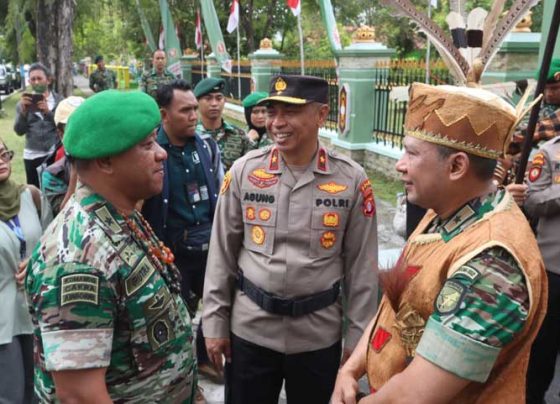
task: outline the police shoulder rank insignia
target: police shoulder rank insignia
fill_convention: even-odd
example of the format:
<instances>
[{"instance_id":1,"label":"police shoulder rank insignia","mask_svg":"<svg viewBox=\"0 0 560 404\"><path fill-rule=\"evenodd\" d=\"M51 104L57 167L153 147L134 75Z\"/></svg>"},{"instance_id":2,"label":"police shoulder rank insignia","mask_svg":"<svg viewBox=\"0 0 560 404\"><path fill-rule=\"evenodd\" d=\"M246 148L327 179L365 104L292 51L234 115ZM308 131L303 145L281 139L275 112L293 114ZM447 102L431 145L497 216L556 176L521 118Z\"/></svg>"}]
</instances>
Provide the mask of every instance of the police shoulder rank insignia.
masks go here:
<instances>
[{"instance_id":1,"label":"police shoulder rank insignia","mask_svg":"<svg viewBox=\"0 0 560 404\"><path fill-rule=\"evenodd\" d=\"M371 346L373 350L377 353L379 353L390 340L392 337L391 333L382 327L380 327L376 329L376 330L371 341Z\"/></svg>"},{"instance_id":2,"label":"police shoulder rank insignia","mask_svg":"<svg viewBox=\"0 0 560 404\"><path fill-rule=\"evenodd\" d=\"M376 209L375 201L371 184L369 179L365 179L360 185L359 188L363 198L362 209L364 216L368 217L372 217L375 215Z\"/></svg>"},{"instance_id":3,"label":"police shoulder rank insignia","mask_svg":"<svg viewBox=\"0 0 560 404\"><path fill-rule=\"evenodd\" d=\"M272 214L270 210L266 208L259 209L258 216L261 221L268 221L270 218Z\"/></svg>"},{"instance_id":4,"label":"police shoulder rank insignia","mask_svg":"<svg viewBox=\"0 0 560 404\"><path fill-rule=\"evenodd\" d=\"M323 225L327 227L331 227L335 228L339 226L339 214L335 212L328 212L323 215Z\"/></svg>"},{"instance_id":5,"label":"police shoulder rank insignia","mask_svg":"<svg viewBox=\"0 0 560 404\"><path fill-rule=\"evenodd\" d=\"M224 194L229 189L231 181L231 173L229 170L225 175L223 179L222 186L221 184L220 194Z\"/></svg>"},{"instance_id":6,"label":"police shoulder rank insignia","mask_svg":"<svg viewBox=\"0 0 560 404\"><path fill-rule=\"evenodd\" d=\"M462 301L466 293L466 289L463 285L456 281L452 280L447 280L444 285L437 298L435 303L436 309L441 315L446 315L455 313L459 308Z\"/></svg>"},{"instance_id":7,"label":"police shoulder rank insignia","mask_svg":"<svg viewBox=\"0 0 560 404\"><path fill-rule=\"evenodd\" d=\"M60 306L63 306L76 303L87 303L95 305L99 305L99 276L90 274L80 273L75 274L70 274L61 277L60 294Z\"/></svg>"},{"instance_id":8,"label":"police shoulder rank insignia","mask_svg":"<svg viewBox=\"0 0 560 404\"><path fill-rule=\"evenodd\" d=\"M346 185L338 184L332 181L324 184L317 185L317 188L322 191L332 194L337 194L344 191L348 188Z\"/></svg>"},{"instance_id":9,"label":"police shoulder rank insignia","mask_svg":"<svg viewBox=\"0 0 560 404\"><path fill-rule=\"evenodd\" d=\"M269 160L269 170L271 171L275 171L279 170L279 153L278 149L276 147L272 148L271 153Z\"/></svg>"},{"instance_id":10,"label":"police shoulder rank insignia","mask_svg":"<svg viewBox=\"0 0 560 404\"><path fill-rule=\"evenodd\" d=\"M336 234L332 231L327 231L322 234L322 235L320 239L321 246L326 249L330 249L331 248L335 245L336 239Z\"/></svg>"},{"instance_id":11,"label":"police shoulder rank insignia","mask_svg":"<svg viewBox=\"0 0 560 404\"><path fill-rule=\"evenodd\" d=\"M261 189L270 187L274 185L278 182L278 176L271 174L267 173L264 168L260 168L253 171L248 177L249 180L252 184Z\"/></svg>"},{"instance_id":12,"label":"police shoulder rank insignia","mask_svg":"<svg viewBox=\"0 0 560 404\"><path fill-rule=\"evenodd\" d=\"M265 240L265 233L262 227L260 226L253 226L251 232L252 239L255 244L260 245L264 244Z\"/></svg>"},{"instance_id":13,"label":"police shoulder rank insignia","mask_svg":"<svg viewBox=\"0 0 560 404\"><path fill-rule=\"evenodd\" d=\"M323 148L321 147L318 152L317 163L317 169L324 172L328 171L327 168L327 151Z\"/></svg>"}]
</instances>

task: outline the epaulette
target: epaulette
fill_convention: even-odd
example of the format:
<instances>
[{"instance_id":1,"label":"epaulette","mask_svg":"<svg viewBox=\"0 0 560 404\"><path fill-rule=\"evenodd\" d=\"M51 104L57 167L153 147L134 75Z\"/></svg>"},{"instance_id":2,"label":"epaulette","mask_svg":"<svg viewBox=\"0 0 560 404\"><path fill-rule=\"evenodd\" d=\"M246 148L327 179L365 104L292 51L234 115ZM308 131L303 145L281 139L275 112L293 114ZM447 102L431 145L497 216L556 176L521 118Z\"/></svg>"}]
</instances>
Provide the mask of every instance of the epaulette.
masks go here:
<instances>
[{"instance_id":1,"label":"epaulette","mask_svg":"<svg viewBox=\"0 0 560 404\"><path fill-rule=\"evenodd\" d=\"M347 164L354 168L356 168L363 171L363 167L358 163L350 157L338 152L337 151L332 149L328 149L328 153L330 158L340 161Z\"/></svg>"}]
</instances>

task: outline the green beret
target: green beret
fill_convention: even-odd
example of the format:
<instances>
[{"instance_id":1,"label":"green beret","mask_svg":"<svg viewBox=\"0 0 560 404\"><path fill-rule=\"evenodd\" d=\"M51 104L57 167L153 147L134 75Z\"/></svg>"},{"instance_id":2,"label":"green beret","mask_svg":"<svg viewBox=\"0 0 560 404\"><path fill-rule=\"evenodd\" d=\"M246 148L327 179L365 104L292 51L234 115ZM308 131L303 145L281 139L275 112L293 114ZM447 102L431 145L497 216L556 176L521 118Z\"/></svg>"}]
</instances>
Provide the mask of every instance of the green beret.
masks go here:
<instances>
[{"instance_id":1,"label":"green beret","mask_svg":"<svg viewBox=\"0 0 560 404\"><path fill-rule=\"evenodd\" d=\"M197 99L203 96L213 92L219 92L224 94L225 80L221 78L216 78L210 77L212 78L207 78L200 81L195 87L193 92Z\"/></svg>"},{"instance_id":2,"label":"green beret","mask_svg":"<svg viewBox=\"0 0 560 404\"><path fill-rule=\"evenodd\" d=\"M548 74L546 80L547 83L552 83L560 81L560 77L555 78L555 74L560 72L560 59L553 59L551 62Z\"/></svg>"},{"instance_id":3,"label":"green beret","mask_svg":"<svg viewBox=\"0 0 560 404\"><path fill-rule=\"evenodd\" d=\"M147 94L139 91L122 92L115 90L107 90L94 95L81 104L70 117L65 132L63 143L66 151L70 156L81 159L92 159L105 157L118 154L131 148L146 138L159 124L161 120L159 109L154 99Z\"/></svg>"},{"instance_id":4,"label":"green beret","mask_svg":"<svg viewBox=\"0 0 560 404\"><path fill-rule=\"evenodd\" d=\"M243 99L243 107L245 108L249 108L254 106L261 100L267 97L268 97L268 93L264 92L253 92Z\"/></svg>"}]
</instances>

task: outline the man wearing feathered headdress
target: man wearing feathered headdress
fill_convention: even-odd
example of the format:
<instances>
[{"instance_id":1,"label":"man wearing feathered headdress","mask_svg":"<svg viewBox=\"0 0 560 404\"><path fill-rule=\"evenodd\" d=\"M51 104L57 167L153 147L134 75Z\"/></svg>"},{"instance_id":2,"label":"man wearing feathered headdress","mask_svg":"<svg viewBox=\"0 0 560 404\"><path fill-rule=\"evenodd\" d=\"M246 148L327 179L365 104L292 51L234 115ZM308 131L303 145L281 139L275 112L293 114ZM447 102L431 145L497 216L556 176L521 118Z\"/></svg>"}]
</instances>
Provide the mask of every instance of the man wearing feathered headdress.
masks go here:
<instances>
[{"instance_id":1,"label":"man wearing feathered headdress","mask_svg":"<svg viewBox=\"0 0 560 404\"><path fill-rule=\"evenodd\" d=\"M547 298L546 277L541 255L529 224L509 192L497 189L493 180L497 159L503 156L522 112L495 95L478 87L480 76L503 32L502 28L513 24L518 17L509 14L500 21L495 18L501 9L489 13L473 10L468 19L469 29L483 26L486 18L494 19L497 34L486 46L482 32L465 32L465 25L452 26L453 42L440 31L430 37L439 36L439 45L450 47L445 55L452 70L467 87L433 86L418 83L412 84L405 124L404 154L395 166L404 183L409 201L427 209L427 213L409 239L394 269L384 274L382 282L384 294L377 313L347 363L340 369L332 399L333 404L356 403L359 379L366 373L371 393L360 400L360 404L388 402L441 403L523 403L525 395L525 378L531 345L543 320ZM395 0L390 4L409 13L424 30L430 29L430 22L407 0ZM476 41L479 49L462 49L462 34L470 46Z\"/></svg>"}]
</instances>

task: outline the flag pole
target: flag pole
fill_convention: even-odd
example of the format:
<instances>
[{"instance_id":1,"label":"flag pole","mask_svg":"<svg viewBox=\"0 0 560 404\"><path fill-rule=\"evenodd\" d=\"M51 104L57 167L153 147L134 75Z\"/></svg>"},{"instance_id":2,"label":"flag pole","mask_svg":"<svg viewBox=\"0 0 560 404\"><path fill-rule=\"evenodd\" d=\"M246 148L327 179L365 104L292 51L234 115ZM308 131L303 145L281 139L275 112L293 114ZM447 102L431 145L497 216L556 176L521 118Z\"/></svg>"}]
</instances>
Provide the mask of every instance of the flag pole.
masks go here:
<instances>
[{"instance_id":1,"label":"flag pole","mask_svg":"<svg viewBox=\"0 0 560 404\"><path fill-rule=\"evenodd\" d=\"M198 14L200 23L200 30L201 44L200 49L201 69L201 80L205 79L204 78L204 48L203 31L203 27L202 20L200 16L200 9Z\"/></svg>"},{"instance_id":2,"label":"flag pole","mask_svg":"<svg viewBox=\"0 0 560 404\"><path fill-rule=\"evenodd\" d=\"M238 21L237 28L237 70L238 76L237 74L238 88L238 99L241 100L241 78L240 73L241 75L240 68L240 42L239 23Z\"/></svg>"},{"instance_id":3,"label":"flag pole","mask_svg":"<svg viewBox=\"0 0 560 404\"><path fill-rule=\"evenodd\" d=\"M429 39L427 37L427 48L426 52L425 71L425 83L429 85L430 75L430 59L431 43ZM431 16L432 0L428 0L428 19L432 20L431 19Z\"/></svg>"},{"instance_id":4,"label":"flag pole","mask_svg":"<svg viewBox=\"0 0 560 404\"><path fill-rule=\"evenodd\" d=\"M304 58L303 34L301 23L301 9L297 17L298 27L300 46L300 62L301 66L300 71L301 69L301 75L305 75Z\"/></svg>"}]
</instances>

